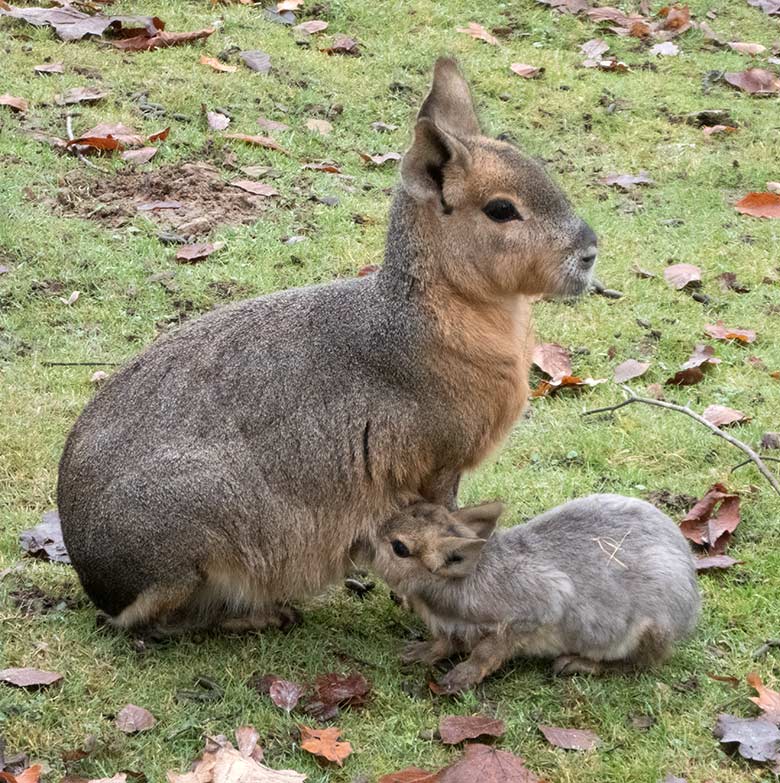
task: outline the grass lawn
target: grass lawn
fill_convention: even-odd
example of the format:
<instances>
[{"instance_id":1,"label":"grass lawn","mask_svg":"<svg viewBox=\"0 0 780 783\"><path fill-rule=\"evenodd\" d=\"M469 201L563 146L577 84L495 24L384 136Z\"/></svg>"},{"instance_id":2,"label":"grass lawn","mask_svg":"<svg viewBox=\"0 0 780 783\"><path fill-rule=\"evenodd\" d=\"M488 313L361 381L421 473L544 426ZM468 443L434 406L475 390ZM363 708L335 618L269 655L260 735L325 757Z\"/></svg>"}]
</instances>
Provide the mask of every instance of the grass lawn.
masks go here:
<instances>
[{"instance_id":1,"label":"grass lawn","mask_svg":"<svg viewBox=\"0 0 780 783\"><path fill-rule=\"evenodd\" d=\"M666 389L667 398L701 409L715 403L737 408L753 418L734 432L752 445L780 425L780 325L780 283L762 282L780 263L780 222L738 215L734 201L780 177L780 104L777 98L757 99L716 81L705 89L705 73L750 68L751 58L709 44L695 28L678 38L679 56L653 57L644 42L605 33L612 52L632 67L626 74L580 68L580 45L598 35L596 24L525 0L497 3L454 0L375 3L333 0L302 16L327 19L330 33L347 33L360 41L362 57L326 56L315 39L300 47L289 28L267 21L260 6L213 6L206 0L118 0L110 13L160 15L174 32L219 25L205 42L138 54L120 52L92 40L64 44L50 31L0 19L3 91L30 100L26 118L0 106L0 267L0 364L0 570L12 568L0 582L0 667L27 666L62 672L64 683L36 693L0 686L0 732L7 745L49 765L46 781L58 781L66 770L60 756L95 735L96 749L68 770L84 777L107 777L120 770L140 770L156 783L200 754L204 734L229 734L246 722L258 728L269 766L304 771L314 783L368 780L411 765L437 770L459 755L428 735L443 714L487 712L505 719L509 731L500 744L524 757L529 768L553 783L655 783L671 772L693 783L767 780L769 771L726 756L711 735L718 712L755 716L744 676L755 668L772 688L780 684L780 647L754 662L751 654L765 639L780 637L780 500L751 466L729 474L742 455L687 417L634 405L612 416L582 418L581 411L620 400L612 369L627 357L652 362L634 389L665 381L704 339L703 326L718 320L759 332L751 346L709 340L721 361L697 386ZM380 260L395 165L367 168L358 153L403 152L436 55L457 55L470 79L487 133L507 133L530 154L541 156L601 239L598 276L623 298L588 297L576 304L540 303L535 310L539 339L572 348L575 373L610 380L594 388L536 400L497 456L464 482L462 501L503 498L511 525L577 495L606 490L644 497L655 489L699 497L717 480L742 493L742 519L729 552L744 564L700 577L705 607L699 631L661 670L635 677L551 679L545 663L519 661L458 700L432 697L424 667L400 668L398 652L419 625L379 587L362 602L339 587L305 606L305 623L290 633L185 639L138 654L128 640L100 629L71 569L22 557L17 536L54 505L57 462L66 434L91 394L93 366L46 366L45 362L124 362L173 324L231 300L345 276ZM235 221L227 188L209 238L226 246L197 265L178 265L151 218L131 208L125 222L113 215L143 183L117 158L93 159L110 173L100 173L30 137L33 130L65 137L65 112L53 96L78 86L98 87L109 93L100 103L71 106L75 134L101 122L122 122L148 135L170 124L170 135L146 169L177 186L184 162L209 163L218 182L244 177L237 166L272 165L279 196L248 222ZM293 741L297 722L245 685L253 673L272 673L297 681L356 668L374 683L369 707L340 715L339 725L356 750L342 769L322 767ZM692 0L695 18L717 11L710 25L726 40L771 44L780 37L779 22L740 0ZM274 135L290 156L226 140L206 126L200 104L232 116L229 132L257 134L260 115L290 126ZM556 750L538 732L539 723L594 730L604 743L586 754ZM270 53L271 74L253 74L232 54L235 73L217 73L197 60L232 48ZM673 261L697 264L703 271L704 304L664 283L662 270ZM678 118L692 111L727 107L740 130L710 137ZM110 719L128 701L148 708L159 720L154 730L127 738ZM176 699L200 675L208 675L224 689L224 698L209 703ZM626 192L595 183L606 174L647 172L656 184ZM510 29L495 47L455 31L470 21ZM56 599L50 611L26 610L19 596L37 589ZM545 66L541 79L525 80L509 72L513 61ZM715 278L733 271L750 292L723 291ZM334 160L347 177L301 168L303 163ZM32 68L46 61L64 63L64 75L37 76ZM139 111L141 92L168 114L149 118ZM326 137L305 128L312 117L333 124ZM707 673L739 677L738 688L708 678ZM399 126L387 134L371 128L376 120ZM658 276L641 280L631 269L636 264ZM650 728L638 728L637 716L652 716Z\"/></svg>"}]
</instances>

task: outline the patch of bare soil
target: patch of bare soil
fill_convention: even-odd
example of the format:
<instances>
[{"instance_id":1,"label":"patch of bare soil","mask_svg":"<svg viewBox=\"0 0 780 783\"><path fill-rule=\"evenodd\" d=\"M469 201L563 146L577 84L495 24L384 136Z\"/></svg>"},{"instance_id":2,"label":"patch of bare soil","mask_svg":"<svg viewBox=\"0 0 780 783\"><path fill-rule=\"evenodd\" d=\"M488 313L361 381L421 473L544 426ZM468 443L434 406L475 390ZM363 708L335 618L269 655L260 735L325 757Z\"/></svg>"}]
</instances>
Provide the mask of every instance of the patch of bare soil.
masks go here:
<instances>
[{"instance_id":1,"label":"patch of bare soil","mask_svg":"<svg viewBox=\"0 0 780 783\"><path fill-rule=\"evenodd\" d=\"M263 198L249 194L224 182L218 168L206 163L186 163L142 172L131 168L120 170L113 176L98 177L88 172L76 171L66 177L50 206L60 214L91 219L111 228L122 227L141 215L151 220L162 230L175 233L186 239L207 235L217 226L244 224L256 221L269 205Z\"/></svg>"}]
</instances>

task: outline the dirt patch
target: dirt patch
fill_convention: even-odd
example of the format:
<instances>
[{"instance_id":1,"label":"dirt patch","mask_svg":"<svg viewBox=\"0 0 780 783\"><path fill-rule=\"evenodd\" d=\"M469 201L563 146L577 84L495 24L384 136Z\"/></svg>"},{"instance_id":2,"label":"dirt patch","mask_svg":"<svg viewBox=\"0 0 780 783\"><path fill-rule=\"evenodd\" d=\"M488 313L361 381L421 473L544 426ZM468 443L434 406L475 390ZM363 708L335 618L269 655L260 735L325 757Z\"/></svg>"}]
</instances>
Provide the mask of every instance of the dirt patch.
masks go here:
<instances>
[{"instance_id":1,"label":"dirt patch","mask_svg":"<svg viewBox=\"0 0 780 783\"><path fill-rule=\"evenodd\" d=\"M40 615L63 610L76 608L81 605L81 601L70 594L57 596L47 593L35 585L25 584L9 592L9 596L13 604L26 616Z\"/></svg>"},{"instance_id":2,"label":"dirt patch","mask_svg":"<svg viewBox=\"0 0 780 783\"><path fill-rule=\"evenodd\" d=\"M111 228L123 227L141 215L150 220L161 230L174 233L187 240L209 234L218 225L235 225L255 222L270 205L270 200L247 193L224 182L220 170L208 163L187 163L148 171L140 171L129 168L118 172L113 176L96 177L81 171L74 172L67 177L51 203L52 208L60 214L91 219Z\"/></svg>"}]
</instances>

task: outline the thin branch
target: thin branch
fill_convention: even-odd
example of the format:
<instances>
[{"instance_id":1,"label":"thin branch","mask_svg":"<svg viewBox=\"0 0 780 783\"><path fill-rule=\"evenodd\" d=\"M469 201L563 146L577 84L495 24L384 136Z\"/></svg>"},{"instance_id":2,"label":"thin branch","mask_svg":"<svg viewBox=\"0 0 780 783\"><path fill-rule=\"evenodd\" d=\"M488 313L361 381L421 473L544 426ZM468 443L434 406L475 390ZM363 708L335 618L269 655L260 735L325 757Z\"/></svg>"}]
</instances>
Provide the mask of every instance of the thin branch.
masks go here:
<instances>
[{"instance_id":1,"label":"thin branch","mask_svg":"<svg viewBox=\"0 0 780 783\"><path fill-rule=\"evenodd\" d=\"M592 415L598 413L615 411L633 403L641 403L679 412L687 415L706 427L714 434L722 438L745 453L770 484L773 489L780 495L780 483L768 469L758 454L746 444L708 421L702 416L696 413L687 405L683 406L659 400L637 396L628 386L624 385L620 387L629 395L627 399L612 406L608 406L583 412L583 415Z\"/></svg>"},{"instance_id":2,"label":"thin branch","mask_svg":"<svg viewBox=\"0 0 780 783\"><path fill-rule=\"evenodd\" d=\"M86 157L81 151L77 149L77 146L72 146L71 149L82 163L102 173L107 174L110 172L98 166L88 159ZM75 137L72 128L72 116L69 111L66 116L66 130L69 141L73 141Z\"/></svg>"},{"instance_id":3,"label":"thin branch","mask_svg":"<svg viewBox=\"0 0 780 783\"><path fill-rule=\"evenodd\" d=\"M780 639L769 639L764 642L752 655L753 660L759 659L765 656L769 651L772 647L776 647L780 648Z\"/></svg>"},{"instance_id":4,"label":"thin branch","mask_svg":"<svg viewBox=\"0 0 780 783\"><path fill-rule=\"evenodd\" d=\"M739 463L731 468L730 473L734 472L738 469L752 462L750 458ZM767 456L763 456L763 460L767 461L776 462L780 463L780 458L769 457Z\"/></svg>"},{"instance_id":5,"label":"thin branch","mask_svg":"<svg viewBox=\"0 0 780 783\"><path fill-rule=\"evenodd\" d=\"M44 361L40 363L45 367L64 366L85 366L89 367L96 366L120 366L120 363L116 362L97 361L83 362L68 362Z\"/></svg>"}]
</instances>

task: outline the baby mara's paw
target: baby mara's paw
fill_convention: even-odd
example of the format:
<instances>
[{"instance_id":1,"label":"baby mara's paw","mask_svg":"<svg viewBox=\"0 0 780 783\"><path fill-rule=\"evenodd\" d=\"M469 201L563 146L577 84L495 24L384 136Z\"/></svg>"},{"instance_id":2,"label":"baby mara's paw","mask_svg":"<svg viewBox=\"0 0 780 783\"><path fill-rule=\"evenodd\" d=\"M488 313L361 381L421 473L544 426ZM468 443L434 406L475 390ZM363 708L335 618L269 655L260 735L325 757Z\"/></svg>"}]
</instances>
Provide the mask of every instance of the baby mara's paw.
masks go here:
<instances>
[{"instance_id":1,"label":"baby mara's paw","mask_svg":"<svg viewBox=\"0 0 780 783\"><path fill-rule=\"evenodd\" d=\"M432 665L444 658L448 657L447 651L434 641L410 642L404 649L402 653L401 658L404 663L422 663Z\"/></svg>"},{"instance_id":2,"label":"baby mara's paw","mask_svg":"<svg viewBox=\"0 0 780 783\"><path fill-rule=\"evenodd\" d=\"M445 694L456 694L469 689L482 681L483 677L482 673L479 667L467 661L465 661L457 665L439 680L437 684Z\"/></svg>"},{"instance_id":3,"label":"baby mara's paw","mask_svg":"<svg viewBox=\"0 0 780 783\"><path fill-rule=\"evenodd\" d=\"M554 676L571 676L577 674L583 674L596 675L602 672L602 664L597 661L575 655L560 655L553 663L552 670Z\"/></svg>"}]
</instances>

